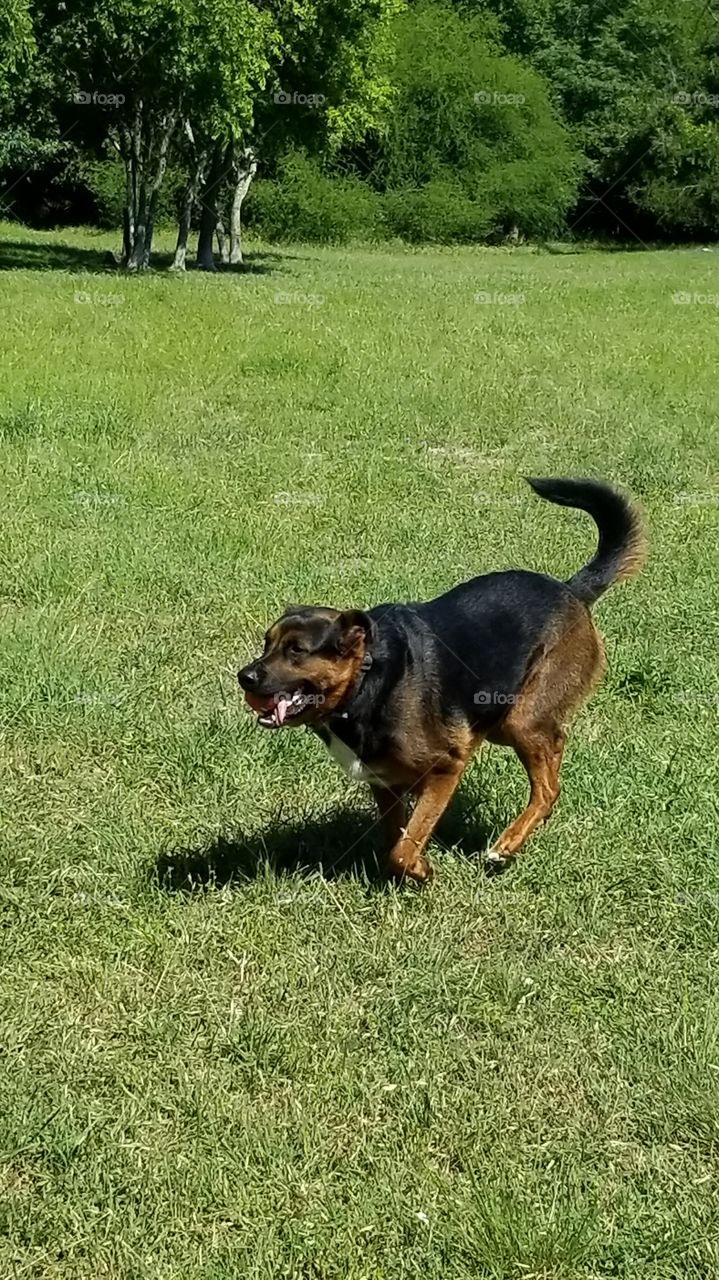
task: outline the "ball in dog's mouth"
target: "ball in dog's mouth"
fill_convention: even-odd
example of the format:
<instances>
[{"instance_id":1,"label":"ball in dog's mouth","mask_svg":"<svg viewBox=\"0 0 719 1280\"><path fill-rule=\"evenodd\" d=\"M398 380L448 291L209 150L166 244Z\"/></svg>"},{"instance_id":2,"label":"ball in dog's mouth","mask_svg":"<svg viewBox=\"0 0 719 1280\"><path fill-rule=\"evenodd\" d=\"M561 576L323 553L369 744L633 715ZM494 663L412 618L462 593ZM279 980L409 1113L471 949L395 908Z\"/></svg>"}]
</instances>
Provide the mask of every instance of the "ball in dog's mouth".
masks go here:
<instances>
[{"instance_id":1,"label":"ball in dog's mouth","mask_svg":"<svg viewBox=\"0 0 719 1280\"><path fill-rule=\"evenodd\" d=\"M250 707L257 715L257 722L262 728L273 729L280 728L289 720L298 715L304 710L311 700L310 696L299 689L290 694L286 692L279 692L264 698L259 697L249 692L245 692L245 700Z\"/></svg>"}]
</instances>

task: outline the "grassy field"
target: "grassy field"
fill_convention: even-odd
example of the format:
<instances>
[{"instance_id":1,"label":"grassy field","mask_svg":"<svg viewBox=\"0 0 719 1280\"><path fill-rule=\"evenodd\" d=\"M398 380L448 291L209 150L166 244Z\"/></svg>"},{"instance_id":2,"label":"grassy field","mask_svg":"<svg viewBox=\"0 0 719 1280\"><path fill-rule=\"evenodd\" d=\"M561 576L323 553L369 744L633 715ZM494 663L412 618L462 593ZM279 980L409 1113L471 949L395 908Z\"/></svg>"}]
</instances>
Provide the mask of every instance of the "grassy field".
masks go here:
<instances>
[{"instance_id":1,"label":"grassy field","mask_svg":"<svg viewBox=\"0 0 719 1280\"><path fill-rule=\"evenodd\" d=\"M0 382L1 731L0 1276L57 1280L449 1280L614 1277L709 1280L719 1274L719 900L717 722L719 709L717 357L719 254L691 250L635 253L256 249L246 275L124 278L101 267L114 239L85 232L34 234L4 224ZM608 678L574 725L556 814L504 877L486 878L479 855L523 803L526 781L514 756L491 747L474 762L432 852L437 878L426 892L388 888L376 873L370 797L347 781L309 733L262 734L239 701L234 672L256 650L265 625L289 600L344 605L429 596L478 571L516 565L569 575L594 546L590 520L537 501L521 474L597 473L623 483L645 503L654 553L641 579L612 591L596 609L609 656Z\"/></svg>"}]
</instances>

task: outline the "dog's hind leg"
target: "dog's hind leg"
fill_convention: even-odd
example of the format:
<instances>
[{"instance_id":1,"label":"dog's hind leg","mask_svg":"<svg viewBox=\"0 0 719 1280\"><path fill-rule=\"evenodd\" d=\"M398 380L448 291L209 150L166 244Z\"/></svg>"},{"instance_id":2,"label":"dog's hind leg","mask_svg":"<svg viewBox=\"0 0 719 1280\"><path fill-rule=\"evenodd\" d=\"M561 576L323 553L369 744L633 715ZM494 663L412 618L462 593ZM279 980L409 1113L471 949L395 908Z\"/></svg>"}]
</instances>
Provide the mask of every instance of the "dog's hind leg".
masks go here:
<instances>
[{"instance_id":1,"label":"dog's hind leg","mask_svg":"<svg viewBox=\"0 0 719 1280\"><path fill-rule=\"evenodd\" d=\"M549 722L543 725L527 726L508 728L502 740L505 744L513 746L528 775L530 786L530 800L523 813L503 831L488 854L488 861L499 863L513 856L536 827L549 817L560 792L559 772L564 746L564 734L556 723Z\"/></svg>"},{"instance_id":2,"label":"dog's hind leg","mask_svg":"<svg viewBox=\"0 0 719 1280\"><path fill-rule=\"evenodd\" d=\"M513 856L539 824L547 820L559 795L559 774L565 742L565 727L572 714L600 678L605 663L601 640L587 611L578 612L568 620L562 632L547 645L533 666L516 701L500 726L491 734L491 741L512 746L527 772L530 784L530 796L528 806L500 835L488 855L489 861L499 863Z\"/></svg>"}]
</instances>

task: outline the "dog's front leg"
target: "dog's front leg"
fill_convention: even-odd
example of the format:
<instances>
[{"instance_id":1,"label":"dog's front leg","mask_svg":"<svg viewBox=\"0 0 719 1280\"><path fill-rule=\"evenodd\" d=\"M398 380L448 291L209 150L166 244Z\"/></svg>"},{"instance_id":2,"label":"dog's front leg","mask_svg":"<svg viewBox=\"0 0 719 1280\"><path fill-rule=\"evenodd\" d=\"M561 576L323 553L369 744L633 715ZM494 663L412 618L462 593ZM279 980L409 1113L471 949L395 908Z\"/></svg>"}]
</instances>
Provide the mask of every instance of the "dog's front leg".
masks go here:
<instances>
[{"instance_id":1,"label":"dog's front leg","mask_svg":"<svg viewBox=\"0 0 719 1280\"><path fill-rule=\"evenodd\" d=\"M379 824L385 848L388 853L392 850L400 839L406 827L407 817L406 792L381 786L372 785L371 789L379 812Z\"/></svg>"},{"instance_id":2,"label":"dog's front leg","mask_svg":"<svg viewBox=\"0 0 719 1280\"><path fill-rule=\"evenodd\" d=\"M429 881L433 874L431 866L424 856L424 849L439 819L446 808L461 778L464 764L454 769L428 773L416 789L416 803L406 827L400 832L389 853L388 869L390 874L401 880L407 877L421 883Z\"/></svg>"}]
</instances>

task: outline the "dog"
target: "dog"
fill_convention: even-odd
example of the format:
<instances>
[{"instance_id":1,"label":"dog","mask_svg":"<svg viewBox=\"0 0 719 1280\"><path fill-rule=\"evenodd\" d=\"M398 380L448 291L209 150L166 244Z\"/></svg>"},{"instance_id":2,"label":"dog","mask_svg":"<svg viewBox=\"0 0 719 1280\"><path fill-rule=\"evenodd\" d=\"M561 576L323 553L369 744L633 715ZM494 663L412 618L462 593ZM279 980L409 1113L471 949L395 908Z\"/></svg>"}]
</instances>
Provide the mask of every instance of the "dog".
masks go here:
<instances>
[{"instance_id":1,"label":"dog","mask_svg":"<svg viewBox=\"0 0 719 1280\"><path fill-rule=\"evenodd\" d=\"M528 776L531 794L525 810L501 833L486 856L499 867L514 856L533 830L549 817L559 794L559 774L569 719L601 678L605 665L603 645L589 609L612 584L636 574L644 560L646 545L640 513L631 501L605 483L587 479L528 478L533 491L550 502L586 511L597 524L599 537L596 555L567 581L520 569L480 575L427 602L379 605L367 610L291 605L267 631L263 654L238 672L238 682L261 727L307 726L319 736L352 780L369 783L376 801L391 877L425 883L433 876L425 848L474 751L483 741L513 747Z\"/></svg>"}]
</instances>

